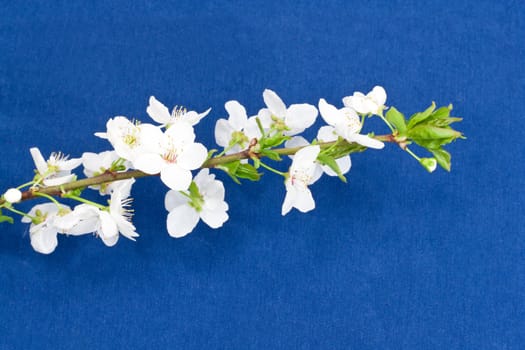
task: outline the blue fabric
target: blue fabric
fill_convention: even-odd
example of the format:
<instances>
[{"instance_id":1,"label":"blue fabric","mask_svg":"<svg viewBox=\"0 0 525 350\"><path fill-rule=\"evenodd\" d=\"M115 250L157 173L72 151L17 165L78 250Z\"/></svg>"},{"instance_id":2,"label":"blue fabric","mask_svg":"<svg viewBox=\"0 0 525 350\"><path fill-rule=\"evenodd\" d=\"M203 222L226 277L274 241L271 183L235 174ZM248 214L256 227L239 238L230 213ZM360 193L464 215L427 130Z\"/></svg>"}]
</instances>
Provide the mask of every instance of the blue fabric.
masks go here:
<instances>
[{"instance_id":1,"label":"blue fabric","mask_svg":"<svg viewBox=\"0 0 525 350\"><path fill-rule=\"evenodd\" d=\"M46 154L59 150L72 155L109 149L109 145L92 134L105 129L105 120L118 114L147 121L145 110L150 94L169 105L183 105L199 111L212 107L212 113L196 127L198 139L212 148L215 119L226 116L223 103L236 98L253 114L262 106L262 89L275 89L287 103L309 102L315 105L321 96L334 103L356 90L367 91L378 83L388 90L388 103L408 114L424 109L434 100L440 105L454 103L454 114L465 118L460 127L469 139L452 144L453 170L427 174L414 160L394 146L354 156L348 185L327 177L311 187L318 206L312 213L279 215L285 187L277 176L265 174L261 183L237 185L225 178L230 219L219 231L200 223L196 232L181 240L170 238L165 230L164 187L157 178L141 179L133 190L140 239L136 243L123 239L112 249L93 237L61 238L56 252L48 257L34 252L29 243L27 224L2 225L0 237L0 349L107 349L111 348L178 349L523 349L525 345L525 257L523 109L525 98L525 6L523 1L342 1L302 2L283 0L259 2L180 1L169 4L160 1L62 2L2 2L0 18L0 190L30 179L33 166L28 149L36 145ZM371 121L370 129L387 132L383 124Z\"/></svg>"}]
</instances>

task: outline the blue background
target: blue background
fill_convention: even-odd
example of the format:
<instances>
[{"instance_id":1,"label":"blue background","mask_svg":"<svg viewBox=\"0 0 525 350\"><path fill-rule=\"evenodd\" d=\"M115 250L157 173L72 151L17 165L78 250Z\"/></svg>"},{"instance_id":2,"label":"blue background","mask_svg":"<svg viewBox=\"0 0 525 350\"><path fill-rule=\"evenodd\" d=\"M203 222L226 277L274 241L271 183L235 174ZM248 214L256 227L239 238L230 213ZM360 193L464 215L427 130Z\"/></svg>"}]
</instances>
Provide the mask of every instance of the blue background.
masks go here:
<instances>
[{"instance_id":1,"label":"blue background","mask_svg":"<svg viewBox=\"0 0 525 350\"><path fill-rule=\"evenodd\" d=\"M91 134L104 130L107 119L118 114L148 120L145 110L150 94L169 105L181 104L200 111L212 106L212 113L196 127L199 139L212 148L215 119L226 116L223 103L238 98L252 114L262 107L262 89L275 89L287 103L307 102L315 104L321 96L334 103L356 90L367 91L378 83L388 90L388 103L409 114L424 109L434 100L440 105L454 103L454 114L465 118L459 127L469 138L452 144L453 171L449 174L441 170L429 175L415 161L394 146L354 156L348 185L327 177L312 186L318 209L305 215L294 212L282 219L279 211L285 193L280 179L268 173L261 183L236 185L226 180L230 220L221 230L211 230L201 223L193 234L181 240L171 239L165 231L164 187L158 179L144 179L135 186L136 224L142 237L135 243L122 239L115 248L107 248L95 237L61 238L56 252L48 257L32 251L26 224L2 225L0 237L0 349L102 349L109 348L266 349L523 349L525 345L525 257L523 109L525 98L525 6L523 1L363 1L281 2L201 2L113 1L107 5L88 2L2 2L0 8L0 189L29 180L33 166L28 149L38 145L44 154L59 150L72 155L109 149L109 145ZM375 131L387 132L381 123L371 123Z\"/></svg>"}]
</instances>

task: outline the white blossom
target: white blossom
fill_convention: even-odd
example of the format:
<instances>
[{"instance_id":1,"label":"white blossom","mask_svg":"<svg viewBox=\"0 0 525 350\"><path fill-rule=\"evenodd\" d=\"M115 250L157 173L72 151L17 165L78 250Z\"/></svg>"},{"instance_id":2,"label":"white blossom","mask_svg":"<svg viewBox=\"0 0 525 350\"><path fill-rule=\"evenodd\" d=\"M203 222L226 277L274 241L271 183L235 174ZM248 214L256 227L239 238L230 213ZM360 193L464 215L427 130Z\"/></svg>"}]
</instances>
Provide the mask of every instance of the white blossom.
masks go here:
<instances>
[{"instance_id":1,"label":"white blossom","mask_svg":"<svg viewBox=\"0 0 525 350\"><path fill-rule=\"evenodd\" d=\"M92 177L100 175L111 169L113 163L120 159L119 155L114 151L107 151L99 153L85 152L82 156L82 162L84 169L84 173L86 177ZM111 193L113 189L122 185L124 180L99 185L91 186L89 187L93 189L98 189L101 195L106 195ZM123 161L122 164L125 167L119 171L122 171L128 170L131 166L130 161ZM129 192L126 196L129 196Z\"/></svg>"},{"instance_id":2,"label":"white blossom","mask_svg":"<svg viewBox=\"0 0 525 350\"><path fill-rule=\"evenodd\" d=\"M171 114L166 106L159 101L152 95L149 100L149 105L147 108L147 112L150 117L156 122L164 126L168 127L178 121L185 121L189 123L193 126L195 125L211 111L211 108L210 108L202 113L198 113L194 111L189 111L182 107L176 107L173 109Z\"/></svg>"},{"instance_id":3,"label":"white blossom","mask_svg":"<svg viewBox=\"0 0 525 350\"><path fill-rule=\"evenodd\" d=\"M134 123L122 116L118 116L109 120L106 125L107 130L106 133L95 133L95 135L101 138L106 139L111 143L118 156L131 162L133 162L138 155L149 150L148 148L160 128L151 124L143 123Z\"/></svg>"},{"instance_id":4,"label":"white blossom","mask_svg":"<svg viewBox=\"0 0 525 350\"><path fill-rule=\"evenodd\" d=\"M354 92L353 96L348 96L343 98L343 103L345 106L353 109L357 112L361 114L368 114L381 115L385 107L387 96L386 92L382 86L376 86L366 95L360 92Z\"/></svg>"},{"instance_id":5,"label":"white blossom","mask_svg":"<svg viewBox=\"0 0 525 350\"><path fill-rule=\"evenodd\" d=\"M258 138L261 136L254 117L248 118L245 108L237 101L232 100L225 103L225 108L229 115L229 119L218 119L215 128L215 138L218 145L227 149L225 153L230 154L238 152L248 148L250 141L254 138Z\"/></svg>"},{"instance_id":6,"label":"white blossom","mask_svg":"<svg viewBox=\"0 0 525 350\"><path fill-rule=\"evenodd\" d=\"M29 149L37 170L38 174L42 179L44 185L49 186L58 186L72 181L76 176L75 174L71 174L71 170L72 170L79 166L83 161L79 158L71 159L59 152L57 153L52 152L47 162L44 158L38 148L34 147Z\"/></svg>"},{"instance_id":7,"label":"white blossom","mask_svg":"<svg viewBox=\"0 0 525 350\"><path fill-rule=\"evenodd\" d=\"M57 234L61 230L54 224L57 218L63 215L67 215L71 210L68 206L60 204L60 207L53 203L46 203L34 206L29 212L28 216L24 216L21 221L25 223L31 223L29 231L31 244L34 250L43 254L49 254L54 251L58 244ZM36 218L37 223L32 222L31 217Z\"/></svg>"},{"instance_id":8,"label":"white blossom","mask_svg":"<svg viewBox=\"0 0 525 350\"><path fill-rule=\"evenodd\" d=\"M286 195L282 207L282 215L285 215L294 207L302 212L307 212L315 208L315 202L308 186L312 184L319 179L320 172L316 171L317 166L315 162L320 151L320 146L315 145L313 146L308 146L298 151L295 155L287 177L285 181L286 191Z\"/></svg>"},{"instance_id":9,"label":"white blossom","mask_svg":"<svg viewBox=\"0 0 525 350\"><path fill-rule=\"evenodd\" d=\"M14 188L10 188L5 192L3 196L6 201L10 203L18 203L22 198L22 192L18 189Z\"/></svg>"},{"instance_id":10,"label":"white blossom","mask_svg":"<svg viewBox=\"0 0 525 350\"><path fill-rule=\"evenodd\" d=\"M126 196L130 191L130 187L136 181L133 179L120 181L122 184L114 189L111 195L110 204L108 210L102 209L89 204L81 204L75 207L73 211L59 219L58 224L67 234L79 235L94 232L100 237L104 244L111 247L117 243L119 236L119 232L125 237L132 240L139 236L136 232L136 228L131 222L132 212L129 208L132 200Z\"/></svg>"},{"instance_id":11,"label":"white blossom","mask_svg":"<svg viewBox=\"0 0 525 350\"><path fill-rule=\"evenodd\" d=\"M370 148L380 149L384 147L384 144L380 141L372 138L366 135L359 134L361 129L361 125L359 117L353 109L346 107L339 109L332 105L327 103L325 99L320 99L319 104L319 110L323 119L324 119L327 124L334 127L335 132L349 142L354 142Z\"/></svg>"},{"instance_id":12,"label":"white blossom","mask_svg":"<svg viewBox=\"0 0 525 350\"><path fill-rule=\"evenodd\" d=\"M317 140L320 142L332 142L337 140L338 136L335 132L334 128L330 126L324 126L319 129L317 136ZM349 154L340 158L335 159L335 163L336 162L342 175L346 174L350 170L351 166L351 160ZM285 142L285 147L290 147L290 148L307 146L310 144L306 139L301 136L294 136L293 138ZM321 171L330 176L338 176L338 174L327 165L323 165L316 161L316 164L320 169L315 171ZM293 155L289 157L293 160Z\"/></svg>"},{"instance_id":13,"label":"white blossom","mask_svg":"<svg viewBox=\"0 0 525 350\"><path fill-rule=\"evenodd\" d=\"M263 93L263 98L267 108L261 110L258 115L265 129L272 121L272 116L276 118L283 123L290 129L283 134L290 136L296 135L303 132L307 128L314 124L318 114L318 112L314 105L306 104L293 104L288 107L274 91L267 89Z\"/></svg>"},{"instance_id":14,"label":"white blossom","mask_svg":"<svg viewBox=\"0 0 525 350\"><path fill-rule=\"evenodd\" d=\"M192 232L201 218L210 228L220 228L228 218L228 204L224 201L225 193L224 187L222 182L215 179L215 175L209 173L209 169L203 169L194 177L194 182L198 190L198 194L183 194L177 191L171 190L166 194L165 201L165 206L169 213L167 219L167 230L170 235L177 238L182 237Z\"/></svg>"},{"instance_id":15,"label":"white blossom","mask_svg":"<svg viewBox=\"0 0 525 350\"><path fill-rule=\"evenodd\" d=\"M192 178L191 170L199 168L207 158L207 150L204 145L195 142L195 136L193 128L189 123L183 122L177 122L167 129L164 133L158 128L151 136L151 140L150 150L139 155L133 163L135 168L149 174L156 174L160 173L161 180L170 188L174 190L186 190L190 185Z\"/></svg>"}]
</instances>

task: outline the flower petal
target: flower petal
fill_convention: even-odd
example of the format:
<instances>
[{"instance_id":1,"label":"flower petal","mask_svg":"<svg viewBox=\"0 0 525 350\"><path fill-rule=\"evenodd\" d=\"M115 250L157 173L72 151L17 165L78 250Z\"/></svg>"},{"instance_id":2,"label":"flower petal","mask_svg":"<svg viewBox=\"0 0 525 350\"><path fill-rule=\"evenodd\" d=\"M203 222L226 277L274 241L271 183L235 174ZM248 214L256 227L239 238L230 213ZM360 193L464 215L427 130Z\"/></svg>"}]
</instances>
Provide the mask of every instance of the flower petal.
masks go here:
<instances>
[{"instance_id":1,"label":"flower petal","mask_svg":"<svg viewBox=\"0 0 525 350\"><path fill-rule=\"evenodd\" d=\"M192 179L192 175L190 170L184 169L176 164L170 164L161 171L161 179L164 183L168 187L173 190L183 191L188 189L191 183Z\"/></svg>"},{"instance_id":2,"label":"flower petal","mask_svg":"<svg viewBox=\"0 0 525 350\"><path fill-rule=\"evenodd\" d=\"M318 115L318 110L313 105L307 104L292 104L287 111L285 120L285 124L293 130L291 131L298 130L294 134L300 133L312 125L313 125Z\"/></svg>"},{"instance_id":3,"label":"flower petal","mask_svg":"<svg viewBox=\"0 0 525 350\"><path fill-rule=\"evenodd\" d=\"M279 96L273 91L268 89L265 89L263 93L263 98L266 105L272 114L280 118L284 118L286 114L286 106Z\"/></svg>"},{"instance_id":4,"label":"flower petal","mask_svg":"<svg viewBox=\"0 0 525 350\"><path fill-rule=\"evenodd\" d=\"M350 133L345 138L350 142L355 142L363 146L370 148L376 149L380 149L384 148L384 143L378 140L368 137L367 135L355 134Z\"/></svg>"},{"instance_id":5,"label":"flower petal","mask_svg":"<svg viewBox=\"0 0 525 350\"><path fill-rule=\"evenodd\" d=\"M294 186L290 185L287 182L286 190L287 190L284 201L283 201L281 213L283 216L287 214L292 208L294 204L296 197L296 193L297 191ZM286 181L289 182L289 180Z\"/></svg>"},{"instance_id":6,"label":"flower petal","mask_svg":"<svg viewBox=\"0 0 525 350\"><path fill-rule=\"evenodd\" d=\"M171 120L171 116L167 107L159 101L152 95L149 100L149 105L146 111L149 116L156 122L160 124L166 124Z\"/></svg>"},{"instance_id":7,"label":"flower petal","mask_svg":"<svg viewBox=\"0 0 525 350\"><path fill-rule=\"evenodd\" d=\"M350 170L351 166L351 161L350 156L345 156L343 157L335 160L342 174L345 174ZM330 167L326 166L322 166L323 171L328 175L331 176L337 176L337 172L336 174Z\"/></svg>"},{"instance_id":8,"label":"flower petal","mask_svg":"<svg viewBox=\"0 0 525 350\"><path fill-rule=\"evenodd\" d=\"M39 230L33 233L31 233L30 238L31 244L34 250L40 253L45 254L49 254L53 252L58 245L57 234L56 229L51 225L46 225Z\"/></svg>"},{"instance_id":9,"label":"flower petal","mask_svg":"<svg viewBox=\"0 0 525 350\"><path fill-rule=\"evenodd\" d=\"M325 99L320 99L319 102L319 109L321 116L327 124L334 126L335 125L343 121L344 117L336 107L328 103L327 103Z\"/></svg>"},{"instance_id":10,"label":"flower petal","mask_svg":"<svg viewBox=\"0 0 525 350\"><path fill-rule=\"evenodd\" d=\"M37 169L40 174L45 174L47 170L47 163L45 159L43 157L39 149L35 147L29 149L34 162Z\"/></svg>"},{"instance_id":11,"label":"flower petal","mask_svg":"<svg viewBox=\"0 0 525 350\"><path fill-rule=\"evenodd\" d=\"M225 108L229 115L229 119L228 120L230 124L236 131L240 131L244 128L246 124L248 119L245 107L241 105L238 101L233 100L225 103Z\"/></svg>"},{"instance_id":12,"label":"flower petal","mask_svg":"<svg viewBox=\"0 0 525 350\"><path fill-rule=\"evenodd\" d=\"M171 142L172 142L176 145L183 145L191 143L195 140L195 136L193 127L190 123L183 121L178 121L170 125L170 127L165 131L165 135L169 137Z\"/></svg>"},{"instance_id":13,"label":"flower petal","mask_svg":"<svg viewBox=\"0 0 525 350\"><path fill-rule=\"evenodd\" d=\"M312 195L311 191L307 188L306 189L298 191L297 192L294 204L294 207L298 209L300 211L304 213L313 210L315 207L315 202Z\"/></svg>"},{"instance_id":14,"label":"flower petal","mask_svg":"<svg viewBox=\"0 0 525 350\"><path fill-rule=\"evenodd\" d=\"M170 236L177 238L183 237L191 232L196 226L199 220L199 214L193 208L188 205L180 205L172 210L168 215L167 220L167 230Z\"/></svg>"},{"instance_id":15,"label":"flower petal","mask_svg":"<svg viewBox=\"0 0 525 350\"><path fill-rule=\"evenodd\" d=\"M216 142L219 146L224 147L228 147L231 140L231 136L234 131L234 129L230 124L228 120L224 119L220 119L216 121L215 132L215 136Z\"/></svg>"},{"instance_id":16,"label":"flower petal","mask_svg":"<svg viewBox=\"0 0 525 350\"><path fill-rule=\"evenodd\" d=\"M376 86L372 89L373 90L366 95L375 101L374 102L379 106L383 106L386 102L387 98L387 96L386 92L384 88L380 86Z\"/></svg>"},{"instance_id":17,"label":"flower petal","mask_svg":"<svg viewBox=\"0 0 525 350\"><path fill-rule=\"evenodd\" d=\"M217 210L209 210L203 209L200 213L200 218L210 227L215 229L221 227L228 219L228 215L225 210L220 210L220 208Z\"/></svg>"},{"instance_id":18,"label":"flower petal","mask_svg":"<svg viewBox=\"0 0 525 350\"><path fill-rule=\"evenodd\" d=\"M203 164L207 157L208 152L205 146L200 143L193 143L186 146L183 150L178 156L177 160L177 164L181 167L185 169L192 170L199 168Z\"/></svg>"},{"instance_id":19,"label":"flower petal","mask_svg":"<svg viewBox=\"0 0 525 350\"><path fill-rule=\"evenodd\" d=\"M143 153L138 156L133 162L133 167L139 170L151 175L160 173L165 166L166 168L166 163L159 154L149 153Z\"/></svg>"},{"instance_id":20,"label":"flower petal","mask_svg":"<svg viewBox=\"0 0 525 350\"><path fill-rule=\"evenodd\" d=\"M177 207L188 203L188 198L179 192L179 191L170 190L166 193L165 200L165 207L167 211L171 211L175 208Z\"/></svg>"}]
</instances>

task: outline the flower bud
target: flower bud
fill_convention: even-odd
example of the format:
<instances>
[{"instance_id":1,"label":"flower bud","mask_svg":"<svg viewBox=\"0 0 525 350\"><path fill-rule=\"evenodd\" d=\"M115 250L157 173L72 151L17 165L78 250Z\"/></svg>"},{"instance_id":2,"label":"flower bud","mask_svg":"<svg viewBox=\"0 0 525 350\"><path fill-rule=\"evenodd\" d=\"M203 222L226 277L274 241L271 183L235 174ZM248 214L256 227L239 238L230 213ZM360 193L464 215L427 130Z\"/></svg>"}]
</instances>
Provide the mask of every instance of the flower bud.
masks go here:
<instances>
[{"instance_id":1,"label":"flower bud","mask_svg":"<svg viewBox=\"0 0 525 350\"><path fill-rule=\"evenodd\" d=\"M22 195L21 191L15 188L12 188L8 190L3 195L5 200L10 203L17 203L22 199Z\"/></svg>"},{"instance_id":2,"label":"flower bud","mask_svg":"<svg viewBox=\"0 0 525 350\"><path fill-rule=\"evenodd\" d=\"M431 173L432 172L436 169L437 165L437 162L435 158L421 158L419 161L422 166L429 172Z\"/></svg>"}]
</instances>

